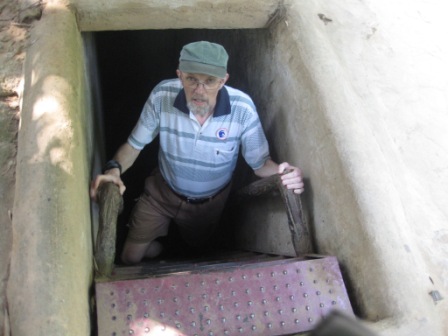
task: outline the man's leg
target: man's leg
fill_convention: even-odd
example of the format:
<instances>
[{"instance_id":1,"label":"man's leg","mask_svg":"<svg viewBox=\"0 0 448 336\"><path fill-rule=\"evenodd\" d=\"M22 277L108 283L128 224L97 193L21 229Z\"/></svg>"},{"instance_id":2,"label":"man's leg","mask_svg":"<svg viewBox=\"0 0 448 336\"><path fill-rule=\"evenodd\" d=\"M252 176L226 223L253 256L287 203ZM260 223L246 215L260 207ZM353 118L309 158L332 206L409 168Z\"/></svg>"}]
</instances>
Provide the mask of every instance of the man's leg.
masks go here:
<instances>
[{"instance_id":1,"label":"man's leg","mask_svg":"<svg viewBox=\"0 0 448 336\"><path fill-rule=\"evenodd\" d=\"M124 246L121 256L122 262L129 265L138 263L144 258L154 258L158 256L162 251L162 245L158 241L154 240L148 243L138 243L131 241L127 239Z\"/></svg>"}]
</instances>

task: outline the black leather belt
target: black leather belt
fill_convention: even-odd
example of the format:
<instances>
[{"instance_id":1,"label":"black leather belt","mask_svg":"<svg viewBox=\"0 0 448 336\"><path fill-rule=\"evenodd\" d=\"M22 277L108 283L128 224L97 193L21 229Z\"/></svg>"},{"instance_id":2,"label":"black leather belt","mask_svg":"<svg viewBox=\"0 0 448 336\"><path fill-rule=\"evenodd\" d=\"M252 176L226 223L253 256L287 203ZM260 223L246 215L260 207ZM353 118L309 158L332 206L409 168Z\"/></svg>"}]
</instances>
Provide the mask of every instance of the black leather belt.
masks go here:
<instances>
[{"instance_id":1,"label":"black leather belt","mask_svg":"<svg viewBox=\"0 0 448 336\"><path fill-rule=\"evenodd\" d=\"M170 188L173 193L182 200L190 204L203 204L211 200L218 195L227 188L230 184L230 182L227 184L219 191L214 195L203 198L198 198L188 197L184 195L179 194L172 189Z\"/></svg>"}]
</instances>

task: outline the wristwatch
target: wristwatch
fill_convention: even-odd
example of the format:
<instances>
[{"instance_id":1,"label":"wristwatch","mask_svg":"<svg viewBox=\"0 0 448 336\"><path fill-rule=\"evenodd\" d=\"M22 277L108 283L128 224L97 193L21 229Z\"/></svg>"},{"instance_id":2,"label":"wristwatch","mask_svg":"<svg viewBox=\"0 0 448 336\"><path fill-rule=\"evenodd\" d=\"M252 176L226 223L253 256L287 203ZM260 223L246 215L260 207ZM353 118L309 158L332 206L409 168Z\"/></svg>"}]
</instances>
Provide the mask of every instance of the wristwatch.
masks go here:
<instances>
[{"instance_id":1,"label":"wristwatch","mask_svg":"<svg viewBox=\"0 0 448 336\"><path fill-rule=\"evenodd\" d=\"M102 171L103 174L108 170L115 168L118 168L121 176L122 171L122 167L120 163L118 161L114 160L111 160L107 162Z\"/></svg>"}]
</instances>

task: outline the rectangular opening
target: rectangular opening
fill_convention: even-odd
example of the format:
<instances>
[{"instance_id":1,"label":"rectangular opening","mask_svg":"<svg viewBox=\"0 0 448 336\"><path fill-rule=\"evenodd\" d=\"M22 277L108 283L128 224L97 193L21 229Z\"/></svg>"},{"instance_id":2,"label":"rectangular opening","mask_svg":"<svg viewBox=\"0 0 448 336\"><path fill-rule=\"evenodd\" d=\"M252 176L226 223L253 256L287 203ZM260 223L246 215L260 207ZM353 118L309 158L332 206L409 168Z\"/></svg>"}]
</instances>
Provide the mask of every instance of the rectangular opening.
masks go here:
<instances>
[{"instance_id":1,"label":"rectangular opening","mask_svg":"<svg viewBox=\"0 0 448 336\"><path fill-rule=\"evenodd\" d=\"M266 67L266 58L270 57L271 34L268 29L171 29L165 30L114 31L90 33L93 38L96 56L99 90L97 113L103 121L104 145L103 161L112 157L119 146L125 142L137 121L145 102L154 86L163 80L176 77L179 55L182 46L193 41L205 40L223 45L229 54L228 71L230 78L227 84L249 94L254 101L263 124L265 120L270 118L266 110L263 92L266 84L275 80L269 76L278 76ZM259 237L255 248L245 237L238 239L232 225L235 221L234 208L228 208L222 218L217 243L217 251L222 254L222 249L247 250L290 256L294 254L288 229L285 209L280 199L261 200L263 204L269 204L270 217L265 222L285 221L283 229L277 229L274 236L267 228L262 235L266 237ZM158 138L154 142L146 146L133 166L122 178L127 188L124 196L125 204L124 210L118 219L116 256L120 255L127 232L126 224L136 200L143 190L144 180L157 165ZM253 180L253 172L241 159L233 179L233 191ZM185 255L185 248L173 228L164 240L168 247L168 256L178 257ZM275 138L265 127L272 154L275 160L275 142L280 140ZM242 230L242 234L251 236L250 230ZM230 254L224 253L222 258L228 258ZM266 213L260 213L261 218Z\"/></svg>"}]
</instances>

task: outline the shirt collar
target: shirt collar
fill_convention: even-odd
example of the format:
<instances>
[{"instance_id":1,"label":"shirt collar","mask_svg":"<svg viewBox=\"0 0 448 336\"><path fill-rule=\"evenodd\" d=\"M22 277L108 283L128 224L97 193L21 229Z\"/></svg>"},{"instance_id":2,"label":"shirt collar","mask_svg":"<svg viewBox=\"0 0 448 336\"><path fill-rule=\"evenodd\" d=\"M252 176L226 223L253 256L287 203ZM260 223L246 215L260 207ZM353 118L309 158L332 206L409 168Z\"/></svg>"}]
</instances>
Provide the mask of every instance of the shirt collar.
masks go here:
<instances>
[{"instance_id":1,"label":"shirt collar","mask_svg":"<svg viewBox=\"0 0 448 336\"><path fill-rule=\"evenodd\" d=\"M230 105L230 97L228 92L225 86L224 86L219 90L217 98L214 112L213 117L217 117L225 115L230 114L231 110ZM187 106L186 96L183 88L178 94L174 102L173 106L183 112L189 115L189 110Z\"/></svg>"}]
</instances>

